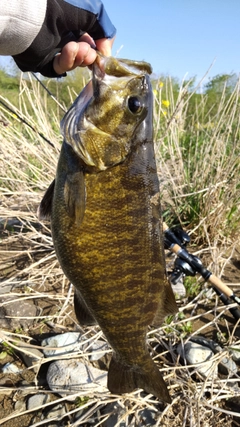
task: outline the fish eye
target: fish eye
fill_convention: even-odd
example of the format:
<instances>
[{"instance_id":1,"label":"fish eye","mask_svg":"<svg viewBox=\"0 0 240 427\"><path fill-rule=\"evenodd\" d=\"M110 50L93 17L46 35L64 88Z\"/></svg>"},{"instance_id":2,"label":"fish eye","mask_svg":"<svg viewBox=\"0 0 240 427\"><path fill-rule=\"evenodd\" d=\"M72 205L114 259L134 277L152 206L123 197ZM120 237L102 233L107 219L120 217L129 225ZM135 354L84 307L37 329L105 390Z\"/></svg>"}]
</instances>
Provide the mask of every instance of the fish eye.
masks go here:
<instances>
[{"instance_id":1,"label":"fish eye","mask_svg":"<svg viewBox=\"0 0 240 427\"><path fill-rule=\"evenodd\" d=\"M142 109L142 104L139 98L135 96L128 98L128 106L129 110L133 113L139 113Z\"/></svg>"}]
</instances>

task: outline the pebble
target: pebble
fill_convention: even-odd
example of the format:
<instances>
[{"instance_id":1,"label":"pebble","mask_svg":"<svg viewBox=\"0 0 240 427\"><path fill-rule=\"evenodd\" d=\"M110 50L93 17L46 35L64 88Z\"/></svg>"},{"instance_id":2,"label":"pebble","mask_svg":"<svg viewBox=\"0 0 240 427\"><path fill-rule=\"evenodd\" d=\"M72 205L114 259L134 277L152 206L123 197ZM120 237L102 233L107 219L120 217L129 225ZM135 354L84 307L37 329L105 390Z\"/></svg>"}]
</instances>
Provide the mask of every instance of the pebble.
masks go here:
<instances>
[{"instance_id":1,"label":"pebble","mask_svg":"<svg viewBox=\"0 0 240 427\"><path fill-rule=\"evenodd\" d=\"M50 388L53 392L56 392L63 396L66 396L66 394L71 394L76 393L79 391L86 390L87 392L92 390L94 391L100 391L102 387L106 388L107 384L107 372L103 371L91 366L86 365L76 359L71 360L61 360L51 363L48 369L47 374L47 381ZM75 397L72 399L75 400Z\"/></svg>"},{"instance_id":2,"label":"pebble","mask_svg":"<svg viewBox=\"0 0 240 427\"><path fill-rule=\"evenodd\" d=\"M229 350L230 354L231 354L234 361L238 363L240 363L240 346L239 344L235 345L233 343Z\"/></svg>"},{"instance_id":3,"label":"pebble","mask_svg":"<svg viewBox=\"0 0 240 427\"><path fill-rule=\"evenodd\" d=\"M143 426L155 426L156 424L156 420L157 412L146 408L138 413L138 418L140 419L141 423L140 425Z\"/></svg>"},{"instance_id":4,"label":"pebble","mask_svg":"<svg viewBox=\"0 0 240 427\"><path fill-rule=\"evenodd\" d=\"M5 364L2 368L2 373L6 374L10 374L12 373L16 374L21 372L21 371L15 364L8 362L10 363Z\"/></svg>"},{"instance_id":5,"label":"pebble","mask_svg":"<svg viewBox=\"0 0 240 427\"><path fill-rule=\"evenodd\" d=\"M20 232L23 227L24 226L22 222L16 218L7 219L3 218L0 218L0 230L16 231Z\"/></svg>"},{"instance_id":6,"label":"pebble","mask_svg":"<svg viewBox=\"0 0 240 427\"><path fill-rule=\"evenodd\" d=\"M24 400L19 400L15 402L14 409L19 412L22 412L26 410L26 404Z\"/></svg>"},{"instance_id":7,"label":"pebble","mask_svg":"<svg viewBox=\"0 0 240 427\"><path fill-rule=\"evenodd\" d=\"M42 407L42 406L50 401L50 398L48 394L40 393L30 396L27 402L27 408L28 410L32 410L38 407Z\"/></svg>"},{"instance_id":8,"label":"pebble","mask_svg":"<svg viewBox=\"0 0 240 427\"><path fill-rule=\"evenodd\" d=\"M229 375L230 378L236 374L238 370L238 368L236 364L232 358L230 354L226 355L220 359L218 366L220 374L221 373L224 375Z\"/></svg>"},{"instance_id":9,"label":"pebble","mask_svg":"<svg viewBox=\"0 0 240 427\"><path fill-rule=\"evenodd\" d=\"M81 334L77 332L69 332L71 333L66 333L57 335L44 339L41 343L45 357L51 357L59 355L64 355L74 351L78 351L82 345L81 340ZM51 349L47 349L47 347L51 347Z\"/></svg>"},{"instance_id":10,"label":"pebble","mask_svg":"<svg viewBox=\"0 0 240 427\"><path fill-rule=\"evenodd\" d=\"M66 410L64 404L59 404L51 408L51 410L46 414L46 418L50 420L53 419L56 421L60 420L65 416L66 412Z\"/></svg>"},{"instance_id":11,"label":"pebble","mask_svg":"<svg viewBox=\"0 0 240 427\"><path fill-rule=\"evenodd\" d=\"M218 366L219 372L223 374L224 375L231 375L229 376L236 374L238 370L238 368L236 364L231 356L231 352L228 352L228 354L219 360ZM214 354L221 353L226 350L217 343L212 340L206 338L202 336L196 336L192 338L191 337L191 341L197 343L206 347L210 348Z\"/></svg>"},{"instance_id":12,"label":"pebble","mask_svg":"<svg viewBox=\"0 0 240 427\"><path fill-rule=\"evenodd\" d=\"M127 414L128 410L124 407L125 408L121 407L118 403L114 402L106 405L102 411L103 415L110 414L109 418L102 423L102 427L114 427L118 425L122 427L139 426L146 426L148 427L156 425L156 420L157 412L146 408L136 413L135 417L132 416L132 413L129 417Z\"/></svg>"},{"instance_id":13,"label":"pebble","mask_svg":"<svg viewBox=\"0 0 240 427\"><path fill-rule=\"evenodd\" d=\"M1 283L0 290L0 295L9 294L12 290L14 287L15 286L11 283ZM2 298L1 301L2 303Z\"/></svg>"},{"instance_id":14,"label":"pebble","mask_svg":"<svg viewBox=\"0 0 240 427\"><path fill-rule=\"evenodd\" d=\"M103 415L111 414L102 424L103 427L115 427L118 422L122 418L120 426L123 427L127 427L128 425L128 420L124 419L124 415L126 411L126 409L121 407L118 403L114 402L114 403L107 404L103 409L102 414L103 412Z\"/></svg>"},{"instance_id":15,"label":"pebble","mask_svg":"<svg viewBox=\"0 0 240 427\"><path fill-rule=\"evenodd\" d=\"M105 341L99 340L95 341L94 341L92 345L87 350L88 352L91 351L91 356L90 354L89 358L91 361L96 361L103 357L106 353L106 352L109 348L108 344Z\"/></svg>"},{"instance_id":16,"label":"pebble","mask_svg":"<svg viewBox=\"0 0 240 427\"><path fill-rule=\"evenodd\" d=\"M7 304L0 306L0 328L5 328L13 330L21 328L25 330L29 328L35 321L38 314L38 310L34 303L32 302L17 300L19 301L12 301L7 298L1 298L1 302L7 302Z\"/></svg>"},{"instance_id":17,"label":"pebble","mask_svg":"<svg viewBox=\"0 0 240 427\"><path fill-rule=\"evenodd\" d=\"M39 370L39 368L41 364L41 360L44 356L42 352L36 348L35 348L31 346L26 343L23 343L18 347L22 349L21 354L21 356L24 362L27 367L32 367L33 365L33 370L36 374Z\"/></svg>"},{"instance_id":18,"label":"pebble","mask_svg":"<svg viewBox=\"0 0 240 427\"><path fill-rule=\"evenodd\" d=\"M177 348L177 352L182 358L186 358L188 364L193 365L201 363L206 362L206 363L196 366L196 370L200 373L205 377L217 378L218 374L218 371L216 363L211 361L207 362L214 354L210 348L206 347L194 342L188 341L183 347L181 343Z\"/></svg>"},{"instance_id":19,"label":"pebble","mask_svg":"<svg viewBox=\"0 0 240 427\"><path fill-rule=\"evenodd\" d=\"M6 298L7 294L9 299L9 293L13 292L19 288L21 289L22 288L26 286L29 287L35 287L36 285L36 283L29 281L28 280L24 281L16 279L12 282L1 282L0 291L0 298L2 303L4 301L1 299L1 295L5 295ZM4 298L3 296L2 298ZM11 295L10 296L11 298Z\"/></svg>"}]
</instances>

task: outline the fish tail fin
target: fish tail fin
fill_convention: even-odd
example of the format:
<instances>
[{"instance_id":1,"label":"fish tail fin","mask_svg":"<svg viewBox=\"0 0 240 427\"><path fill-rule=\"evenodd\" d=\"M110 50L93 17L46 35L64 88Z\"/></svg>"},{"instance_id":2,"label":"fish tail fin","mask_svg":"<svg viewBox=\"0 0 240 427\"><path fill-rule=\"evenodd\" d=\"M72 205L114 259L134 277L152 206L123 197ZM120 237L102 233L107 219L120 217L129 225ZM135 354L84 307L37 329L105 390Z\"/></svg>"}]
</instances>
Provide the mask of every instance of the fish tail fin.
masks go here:
<instances>
[{"instance_id":1,"label":"fish tail fin","mask_svg":"<svg viewBox=\"0 0 240 427\"><path fill-rule=\"evenodd\" d=\"M138 388L144 389L146 392L151 394L163 401L167 403L171 403L171 399L167 387L163 378L157 367L150 357L149 358L143 368L139 367L128 366L120 361L116 360L114 356L113 356L110 363L108 375L108 387L111 392L116 394L129 393Z\"/></svg>"}]
</instances>

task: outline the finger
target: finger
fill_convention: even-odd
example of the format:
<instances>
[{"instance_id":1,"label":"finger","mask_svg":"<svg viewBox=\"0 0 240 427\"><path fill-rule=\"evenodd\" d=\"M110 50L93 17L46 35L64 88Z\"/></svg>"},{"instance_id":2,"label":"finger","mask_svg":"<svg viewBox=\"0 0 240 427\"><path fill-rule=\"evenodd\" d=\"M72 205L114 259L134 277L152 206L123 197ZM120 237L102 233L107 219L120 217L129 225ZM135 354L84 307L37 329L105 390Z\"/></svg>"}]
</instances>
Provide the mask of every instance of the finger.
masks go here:
<instances>
[{"instance_id":1,"label":"finger","mask_svg":"<svg viewBox=\"0 0 240 427\"><path fill-rule=\"evenodd\" d=\"M54 58L53 65L55 72L60 75L77 67L78 66L87 66L93 63L96 58L96 51L90 47L89 43L83 42L68 42L63 48L61 52Z\"/></svg>"},{"instance_id":2,"label":"finger","mask_svg":"<svg viewBox=\"0 0 240 427\"><path fill-rule=\"evenodd\" d=\"M113 41L114 43L114 38L110 39L103 38L103 39L96 40L95 43L98 51L102 53L103 55L107 56L111 56Z\"/></svg>"},{"instance_id":3,"label":"finger","mask_svg":"<svg viewBox=\"0 0 240 427\"><path fill-rule=\"evenodd\" d=\"M79 39L78 41L80 42L84 42L88 43L94 50L96 47L96 45L94 40L88 33L84 33Z\"/></svg>"},{"instance_id":4,"label":"finger","mask_svg":"<svg viewBox=\"0 0 240 427\"><path fill-rule=\"evenodd\" d=\"M78 50L75 59L74 68L77 66L88 66L92 64L95 61L97 54L96 50L91 47L88 43L84 42L78 42Z\"/></svg>"}]
</instances>

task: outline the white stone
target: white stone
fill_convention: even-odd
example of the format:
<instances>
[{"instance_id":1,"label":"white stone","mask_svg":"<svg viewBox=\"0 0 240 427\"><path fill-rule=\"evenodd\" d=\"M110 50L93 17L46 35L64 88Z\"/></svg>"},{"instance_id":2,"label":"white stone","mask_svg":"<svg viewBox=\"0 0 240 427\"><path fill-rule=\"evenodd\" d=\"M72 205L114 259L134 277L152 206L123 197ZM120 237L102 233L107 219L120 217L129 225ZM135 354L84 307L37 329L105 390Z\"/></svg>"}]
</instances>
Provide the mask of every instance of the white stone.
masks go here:
<instances>
[{"instance_id":1,"label":"white stone","mask_svg":"<svg viewBox=\"0 0 240 427\"><path fill-rule=\"evenodd\" d=\"M91 355L89 357L90 360L93 361L99 360L101 358L106 354L106 352L109 348L108 344L105 341L99 340L93 342L87 351L87 352L91 351Z\"/></svg>"},{"instance_id":2,"label":"white stone","mask_svg":"<svg viewBox=\"0 0 240 427\"><path fill-rule=\"evenodd\" d=\"M52 357L58 355L64 355L74 351L78 351L82 345L81 340L81 334L76 332L69 332L71 333L67 333L56 335L52 337L47 338L42 341L41 344L43 348L43 352L46 357ZM47 348L50 347L50 349Z\"/></svg>"},{"instance_id":3,"label":"white stone","mask_svg":"<svg viewBox=\"0 0 240 427\"><path fill-rule=\"evenodd\" d=\"M38 407L42 407L42 406L50 401L49 394L39 393L34 395L30 397L29 398L27 404L27 409L30 410L34 409Z\"/></svg>"},{"instance_id":4,"label":"white stone","mask_svg":"<svg viewBox=\"0 0 240 427\"><path fill-rule=\"evenodd\" d=\"M71 394L76 393L79 391L86 390L86 392L93 391L102 391L102 387L107 388L107 372L103 371L91 366L84 364L78 360L72 359L74 360L62 360L54 362L49 366L47 373L47 381L49 386L53 392L56 392L63 396L66 396L66 394Z\"/></svg>"},{"instance_id":5,"label":"white stone","mask_svg":"<svg viewBox=\"0 0 240 427\"><path fill-rule=\"evenodd\" d=\"M19 373L22 371L14 364L12 363L8 363L6 364L2 367L2 371L4 374Z\"/></svg>"},{"instance_id":6,"label":"white stone","mask_svg":"<svg viewBox=\"0 0 240 427\"><path fill-rule=\"evenodd\" d=\"M194 342L188 341L183 348L181 343L178 347L177 351L183 359L185 358L188 364L192 365L196 365L195 369L205 377L218 378L218 370L216 362L210 360L214 354L210 348L201 345Z\"/></svg>"}]
</instances>

